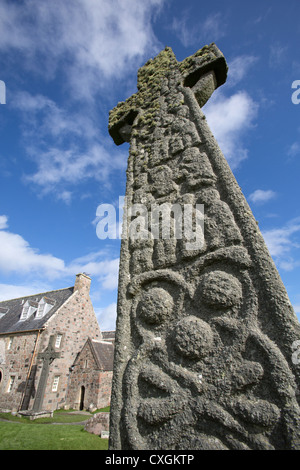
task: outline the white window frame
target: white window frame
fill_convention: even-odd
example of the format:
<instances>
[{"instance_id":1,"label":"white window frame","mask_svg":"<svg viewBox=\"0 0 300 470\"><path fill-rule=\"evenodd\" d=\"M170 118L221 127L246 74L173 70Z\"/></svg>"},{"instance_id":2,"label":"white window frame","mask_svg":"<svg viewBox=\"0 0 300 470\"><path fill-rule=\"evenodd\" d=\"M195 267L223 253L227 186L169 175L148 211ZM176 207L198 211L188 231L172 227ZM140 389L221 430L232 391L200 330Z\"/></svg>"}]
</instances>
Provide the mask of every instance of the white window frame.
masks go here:
<instances>
[{"instance_id":1,"label":"white window frame","mask_svg":"<svg viewBox=\"0 0 300 470\"><path fill-rule=\"evenodd\" d=\"M12 390L15 382L15 378L17 377L13 376L10 376L8 385L7 390L7 391L9 394Z\"/></svg>"},{"instance_id":2,"label":"white window frame","mask_svg":"<svg viewBox=\"0 0 300 470\"><path fill-rule=\"evenodd\" d=\"M24 304L21 315L20 320L26 320L28 317L30 306L28 302L28 301Z\"/></svg>"},{"instance_id":3,"label":"white window frame","mask_svg":"<svg viewBox=\"0 0 300 470\"><path fill-rule=\"evenodd\" d=\"M52 384L52 392L57 392L59 384L60 378L60 376L55 376Z\"/></svg>"},{"instance_id":4,"label":"white window frame","mask_svg":"<svg viewBox=\"0 0 300 470\"><path fill-rule=\"evenodd\" d=\"M45 307L45 303L42 298L42 301L39 303L36 314L36 318L42 318L44 314Z\"/></svg>"},{"instance_id":5,"label":"white window frame","mask_svg":"<svg viewBox=\"0 0 300 470\"><path fill-rule=\"evenodd\" d=\"M39 302L38 307L36 313L36 317L37 319L42 318L52 309L54 305L52 301L48 302L47 303L47 299L43 297Z\"/></svg>"},{"instance_id":6,"label":"white window frame","mask_svg":"<svg viewBox=\"0 0 300 470\"><path fill-rule=\"evenodd\" d=\"M63 335L59 333L58 333L56 337L55 346L55 348L60 348Z\"/></svg>"}]
</instances>

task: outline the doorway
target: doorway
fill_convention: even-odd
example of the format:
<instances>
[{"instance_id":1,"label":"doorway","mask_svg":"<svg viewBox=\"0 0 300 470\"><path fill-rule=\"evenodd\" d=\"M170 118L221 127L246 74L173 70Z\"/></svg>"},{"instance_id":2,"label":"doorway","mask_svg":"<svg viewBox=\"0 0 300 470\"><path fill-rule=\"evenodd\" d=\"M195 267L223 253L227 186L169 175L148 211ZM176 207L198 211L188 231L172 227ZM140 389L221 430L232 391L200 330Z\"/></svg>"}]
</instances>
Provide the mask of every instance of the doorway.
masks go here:
<instances>
[{"instance_id":1,"label":"doorway","mask_svg":"<svg viewBox=\"0 0 300 470\"><path fill-rule=\"evenodd\" d=\"M84 408L84 401L85 391L85 387L83 386L81 386L80 397L80 404L79 409L82 411Z\"/></svg>"}]
</instances>

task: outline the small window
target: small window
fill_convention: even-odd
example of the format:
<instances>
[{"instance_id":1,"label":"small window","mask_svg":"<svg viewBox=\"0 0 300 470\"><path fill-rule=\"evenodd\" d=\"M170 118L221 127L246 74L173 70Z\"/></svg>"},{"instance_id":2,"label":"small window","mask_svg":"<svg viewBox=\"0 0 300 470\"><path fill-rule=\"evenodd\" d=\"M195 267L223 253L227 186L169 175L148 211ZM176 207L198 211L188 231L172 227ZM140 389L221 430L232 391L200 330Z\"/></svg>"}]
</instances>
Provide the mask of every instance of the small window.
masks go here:
<instances>
[{"instance_id":1,"label":"small window","mask_svg":"<svg viewBox=\"0 0 300 470\"><path fill-rule=\"evenodd\" d=\"M31 300L27 300L24 304L22 310L21 317L20 315L20 320L27 320L31 315L37 311L38 306L37 302Z\"/></svg>"},{"instance_id":2,"label":"small window","mask_svg":"<svg viewBox=\"0 0 300 470\"><path fill-rule=\"evenodd\" d=\"M11 336L8 341L7 348L7 350L11 350L12 347L13 339Z\"/></svg>"},{"instance_id":3,"label":"small window","mask_svg":"<svg viewBox=\"0 0 300 470\"><path fill-rule=\"evenodd\" d=\"M61 344L62 338L62 334L57 334L55 344L55 348L59 348Z\"/></svg>"},{"instance_id":4,"label":"small window","mask_svg":"<svg viewBox=\"0 0 300 470\"><path fill-rule=\"evenodd\" d=\"M11 392L15 381L15 376L10 376L8 387L8 393Z\"/></svg>"},{"instance_id":5,"label":"small window","mask_svg":"<svg viewBox=\"0 0 300 470\"><path fill-rule=\"evenodd\" d=\"M44 301L43 303L42 301L41 304L40 302L37 310L36 317L37 318L42 318L43 316L45 305Z\"/></svg>"},{"instance_id":6,"label":"small window","mask_svg":"<svg viewBox=\"0 0 300 470\"><path fill-rule=\"evenodd\" d=\"M27 319L29 311L30 306L28 302L27 301L23 307L20 319L23 320Z\"/></svg>"},{"instance_id":7,"label":"small window","mask_svg":"<svg viewBox=\"0 0 300 470\"><path fill-rule=\"evenodd\" d=\"M36 314L36 318L41 318L45 316L52 308L55 304L55 301L46 297L43 297L38 304L37 312Z\"/></svg>"},{"instance_id":8,"label":"small window","mask_svg":"<svg viewBox=\"0 0 300 470\"><path fill-rule=\"evenodd\" d=\"M58 386L60 377L59 376L55 376L53 381L52 388L52 392L56 392L58 390Z\"/></svg>"}]
</instances>

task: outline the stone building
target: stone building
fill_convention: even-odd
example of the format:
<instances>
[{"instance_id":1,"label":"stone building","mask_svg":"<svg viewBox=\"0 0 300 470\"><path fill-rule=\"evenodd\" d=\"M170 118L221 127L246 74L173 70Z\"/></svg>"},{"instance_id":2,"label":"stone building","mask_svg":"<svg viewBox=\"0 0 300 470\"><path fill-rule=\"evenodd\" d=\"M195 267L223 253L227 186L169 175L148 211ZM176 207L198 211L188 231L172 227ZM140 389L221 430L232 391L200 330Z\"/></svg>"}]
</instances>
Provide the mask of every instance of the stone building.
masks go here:
<instances>
[{"instance_id":1,"label":"stone building","mask_svg":"<svg viewBox=\"0 0 300 470\"><path fill-rule=\"evenodd\" d=\"M67 403L73 403L74 408L84 409L93 404L98 409L107 406L110 402L113 362L113 344L105 340L94 340L89 337L75 360L71 371L67 399Z\"/></svg>"},{"instance_id":2,"label":"stone building","mask_svg":"<svg viewBox=\"0 0 300 470\"><path fill-rule=\"evenodd\" d=\"M26 410L37 412L65 407L78 409L87 407L92 404L97 408L109 405L112 374L113 350L113 332L101 333L89 295L91 279L86 274L77 274L74 287L66 288L0 302L0 410Z\"/></svg>"}]
</instances>

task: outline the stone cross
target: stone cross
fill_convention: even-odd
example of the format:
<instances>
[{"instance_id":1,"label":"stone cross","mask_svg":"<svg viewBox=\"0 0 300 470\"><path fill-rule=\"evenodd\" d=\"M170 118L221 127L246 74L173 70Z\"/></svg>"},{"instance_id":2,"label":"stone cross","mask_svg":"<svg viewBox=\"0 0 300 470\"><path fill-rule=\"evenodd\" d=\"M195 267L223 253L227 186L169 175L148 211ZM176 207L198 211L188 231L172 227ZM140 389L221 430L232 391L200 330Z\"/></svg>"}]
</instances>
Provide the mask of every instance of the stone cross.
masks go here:
<instances>
[{"instance_id":1,"label":"stone cross","mask_svg":"<svg viewBox=\"0 0 300 470\"><path fill-rule=\"evenodd\" d=\"M49 341L48 347L46 348L44 352L38 354L38 359L41 359L43 361L43 365L36 394L35 399L33 406L33 411L37 412L41 411L47 382L49 371L50 366L56 358L60 357L60 353L56 351L54 346L55 342L55 335L51 335Z\"/></svg>"},{"instance_id":2,"label":"stone cross","mask_svg":"<svg viewBox=\"0 0 300 470\"><path fill-rule=\"evenodd\" d=\"M226 81L227 67L224 57L215 44L210 44L181 62L177 61L171 49L167 48L138 71L138 92L111 110L109 118L109 132L117 145L130 141L120 266L114 370L111 402L110 449L186 450L207 449L300 449L299 364L295 350L300 338L300 326L254 217L208 125L201 109L216 88ZM200 232L199 227L205 230L200 243L193 243ZM204 209L200 218L197 205ZM187 231L189 216L192 230Z\"/></svg>"}]
</instances>

